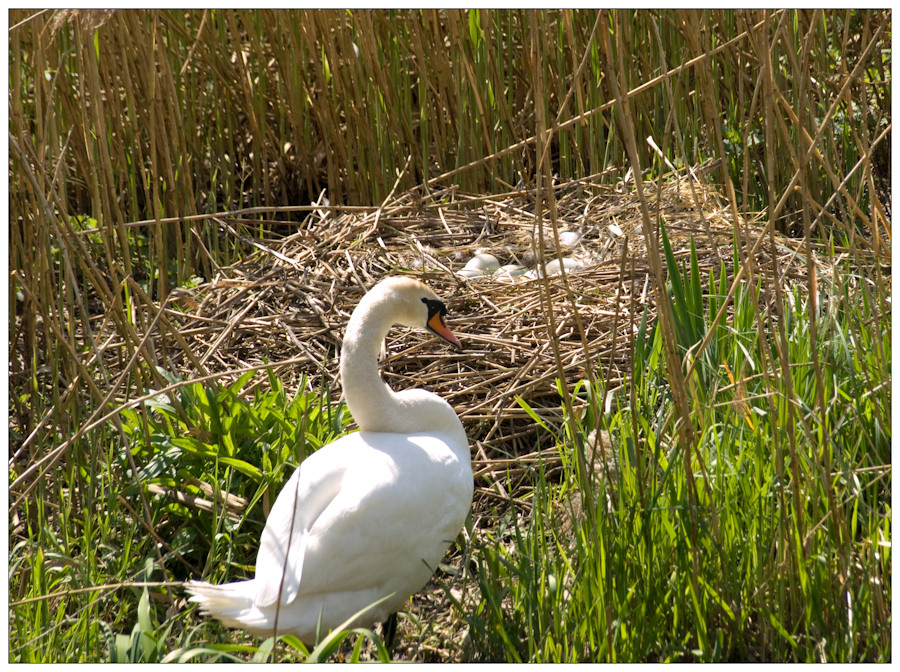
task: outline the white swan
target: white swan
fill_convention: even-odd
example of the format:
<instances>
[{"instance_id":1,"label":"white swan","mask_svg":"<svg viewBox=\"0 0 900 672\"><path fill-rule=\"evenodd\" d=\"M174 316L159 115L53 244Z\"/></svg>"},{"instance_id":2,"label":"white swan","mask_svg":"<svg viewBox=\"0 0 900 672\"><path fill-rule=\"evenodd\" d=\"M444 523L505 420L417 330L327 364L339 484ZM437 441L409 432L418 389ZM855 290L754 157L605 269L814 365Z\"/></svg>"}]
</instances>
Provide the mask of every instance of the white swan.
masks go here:
<instances>
[{"instance_id":1,"label":"white swan","mask_svg":"<svg viewBox=\"0 0 900 672\"><path fill-rule=\"evenodd\" d=\"M460 420L447 401L422 389L393 392L380 377L376 357L392 324L427 328L456 346L461 345L445 323L446 307L425 284L410 278L388 278L379 283L365 295L351 315L343 342L340 369L346 403L361 431L339 438L306 458L279 494L262 533L254 580L217 585L192 580L186 587L199 607L225 624L270 637L277 626L278 634L293 634L305 642L314 642L321 613L322 636L380 598L390 597L352 624L358 626L383 621L425 584L464 523L472 502L473 483L468 442Z\"/></svg>"}]
</instances>

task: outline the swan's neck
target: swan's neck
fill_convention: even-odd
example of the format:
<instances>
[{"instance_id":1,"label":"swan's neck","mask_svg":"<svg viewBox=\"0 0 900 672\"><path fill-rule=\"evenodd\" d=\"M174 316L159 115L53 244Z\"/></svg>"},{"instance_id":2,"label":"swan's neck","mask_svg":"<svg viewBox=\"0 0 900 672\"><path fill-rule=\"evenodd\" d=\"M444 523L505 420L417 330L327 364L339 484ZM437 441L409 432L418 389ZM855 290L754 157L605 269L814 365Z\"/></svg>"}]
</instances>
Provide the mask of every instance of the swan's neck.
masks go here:
<instances>
[{"instance_id":1,"label":"swan's neck","mask_svg":"<svg viewBox=\"0 0 900 672\"><path fill-rule=\"evenodd\" d=\"M346 403L353 417L364 431L386 431L372 428L379 425L378 408L392 408L394 404L394 394L381 379L377 359L383 341L392 325L391 315L385 302L366 302L366 296L352 314L345 333L341 355L341 379Z\"/></svg>"},{"instance_id":2,"label":"swan's neck","mask_svg":"<svg viewBox=\"0 0 900 672\"><path fill-rule=\"evenodd\" d=\"M410 390L399 393L393 392L381 378L377 360L381 345L395 321L390 303L383 297L376 297L373 301L368 294L353 312L347 327L342 348L340 371L345 400L352 415L362 431L409 433L424 432L462 432L464 440L464 431L456 414L446 401L424 390Z\"/></svg>"}]
</instances>

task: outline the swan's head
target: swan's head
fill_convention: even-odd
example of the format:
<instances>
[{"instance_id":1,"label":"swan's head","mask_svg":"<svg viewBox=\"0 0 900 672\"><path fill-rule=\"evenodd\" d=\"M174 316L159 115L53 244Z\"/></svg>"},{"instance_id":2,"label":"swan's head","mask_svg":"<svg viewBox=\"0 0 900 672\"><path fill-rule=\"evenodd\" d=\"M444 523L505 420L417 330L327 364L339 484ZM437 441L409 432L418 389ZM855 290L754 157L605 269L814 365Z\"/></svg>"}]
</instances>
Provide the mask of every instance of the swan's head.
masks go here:
<instances>
[{"instance_id":1,"label":"swan's head","mask_svg":"<svg viewBox=\"0 0 900 672\"><path fill-rule=\"evenodd\" d=\"M415 328L425 328L456 347L461 348L461 343L448 327L445 320L447 312L445 304L427 285L413 278L397 277L390 277L382 281L371 290L367 296L374 295L375 301L382 300L390 302L395 323Z\"/></svg>"}]
</instances>

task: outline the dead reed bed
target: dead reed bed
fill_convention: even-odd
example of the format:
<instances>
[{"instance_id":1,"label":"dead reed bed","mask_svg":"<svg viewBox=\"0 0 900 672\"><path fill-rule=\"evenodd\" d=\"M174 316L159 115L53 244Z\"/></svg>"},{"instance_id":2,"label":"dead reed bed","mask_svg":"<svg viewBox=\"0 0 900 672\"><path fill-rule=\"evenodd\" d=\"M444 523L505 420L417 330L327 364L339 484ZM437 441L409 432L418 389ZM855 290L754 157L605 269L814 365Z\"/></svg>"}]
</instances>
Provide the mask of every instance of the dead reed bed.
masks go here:
<instances>
[{"instance_id":1,"label":"dead reed bed","mask_svg":"<svg viewBox=\"0 0 900 672\"><path fill-rule=\"evenodd\" d=\"M610 193L629 162L614 120L615 98L604 60L616 59L619 85L628 96L637 147L639 166L692 165L712 155L719 162L709 176L722 185L733 220L770 206L776 230L792 235L846 238L851 257L881 273L881 259L889 259L889 58L889 11L684 11L635 12L426 10L421 12L196 10L13 10L10 14L10 328L11 430L15 453L29 466L31 447L42 442L70 441L108 413L107 401L166 385L154 365L168 356L168 342L141 340L155 320L176 342L181 335L158 304L197 275L208 280L233 263L283 218L296 221L323 192L335 205L366 204L358 210L321 208L323 213L406 217L418 207L448 217L445 243L461 256L483 231L490 240L493 220L526 236L533 225L516 226L510 202L530 213L528 205L503 194L477 203L458 195L479 231L457 224L453 208L437 208L439 196L417 192L414 184L484 195L519 183L532 190L540 135L559 180L591 196ZM617 269L613 239L597 226L603 263L582 274L585 279ZM134 359L128 377L110 386L111 374ZM240 210L244 214L211 224L209 213ZM481 283L460 284L461 290L490 299ZM627 238L641 274L639 236ZM311 216L298 230L315 232L325 225ZM413 262L424 254L414 246L396 259ZM516 291L535 292L544 283L521 283ZM345 240L330 233L330 264L336 247ZM695 228L711 250L706 223ZM538 106L545 121L544 133L537 134ZM615 40L600 40L607 27L615 29ZM450 267L456 260L450 253L438 259Z\"/></svg>"},{"instance_id":2,"label":"dead reed bed","mask_svg":"<svg viewBox=\"0 0 900 672\"><path fill-rule=\"evenodd\" d=\"M558 186L558 229L580 232L579 248L594 258L592 266L566 274L503 282L494 277L464 278L454 273L478 251L492 252L503 264L518 260L537 266L556 257L550 223L544 223L545 248L541 255L532 194L524 192L479 198L449 191L425 196L419 190L405 193L372 210L330 208L312 212L292 234L267 236L242 262L219 270L213 279L177 296L166 311L180 338L167 338L165 368L185 378L216 373L225 381L250 367L271 367L290 389L297 389L304 379L311 390L323 386L339 392L338 353L345 324L359 299L378 280L391 273L413 274L429 283L448 302L450 324L465 344L462 352L432 346L427 335L396 329L388 338L383 375L396 390L421 385L446 398L458 411L484 460L523 456L535 450L538 429L515 400L521 398L534 407L559 409L558 372L548 331L547 298L551 301L562 363L569 386L586 376L586 359L599 369L608 392L621 385L628 362L628 340L644 313L656 314L637 199L624 183L615 188L581 181ZM731 275L735 230L752 246L761 228L751 222L731 223L724 202L712 187L673 178L651 193L678 257L686 256L693 236L701 267L717 273L722 263ZM807 258L797 241L777 236L775 250L764 240L756 262L765 274L776 256L783 279L803 278ZM236 234L241 218L220 217L209 224ZM273 231L279 229L276 214L259 225Z\"/></svg>"}]
</instances>

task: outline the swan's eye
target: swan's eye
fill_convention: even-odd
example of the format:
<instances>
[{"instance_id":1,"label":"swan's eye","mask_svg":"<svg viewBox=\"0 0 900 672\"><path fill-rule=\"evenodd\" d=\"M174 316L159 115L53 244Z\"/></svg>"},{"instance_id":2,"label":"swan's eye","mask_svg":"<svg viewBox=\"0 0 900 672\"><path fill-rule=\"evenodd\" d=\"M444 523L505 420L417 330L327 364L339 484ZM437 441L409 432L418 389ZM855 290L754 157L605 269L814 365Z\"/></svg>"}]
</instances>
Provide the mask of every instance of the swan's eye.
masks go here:
<instances>
[{"instance_id":1,"label":"swan's eye","mask_svg":"<svg viewBox=\"0 0 900 672\"><path fill-rule=\"evenodd\" d=\"M448 327L444 319L447 313L446 305L441 300L422 298L428 309L428 315L425 327L448 342L459 348L461 347L460 342Z\"/></svg>"},{"instance_id":2,"label":"swan's eye","mask_svg":"<svg viewBox=\"0 0 900 672\"><path fill-rule=\"evenodd\" d=\"M441 300L428 299L423 297L421 302L425 303L428 309L428 318L429 322L433 318L435 314L440 314L442 317L447 315L447 310L445 305Z\"/></svg>"}]
</instances>

